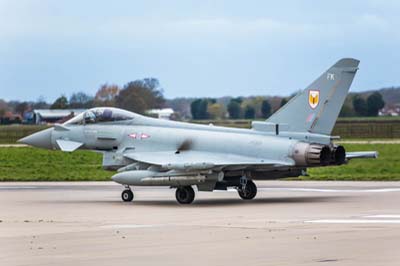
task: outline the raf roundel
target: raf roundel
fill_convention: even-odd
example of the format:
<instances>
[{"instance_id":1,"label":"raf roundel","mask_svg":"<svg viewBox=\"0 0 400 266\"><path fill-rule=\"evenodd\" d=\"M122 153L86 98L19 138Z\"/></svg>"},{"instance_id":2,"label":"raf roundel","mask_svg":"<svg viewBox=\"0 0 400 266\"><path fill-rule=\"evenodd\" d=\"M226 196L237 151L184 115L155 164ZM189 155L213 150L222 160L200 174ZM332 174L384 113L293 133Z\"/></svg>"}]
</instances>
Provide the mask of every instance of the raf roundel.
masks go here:
<instances>
[{"instance_id":1,"label":"raf roundel","mask_svg":"<svg viewBox=\"0 0 400 266\"><path fill-rule=\"evenodd\" d=\"M310 107L313 109L314 109L318 106L319 102L319 98L320 92L319 90L309 90L309 96L308 98Z\"/></svg>"}]
</instances>

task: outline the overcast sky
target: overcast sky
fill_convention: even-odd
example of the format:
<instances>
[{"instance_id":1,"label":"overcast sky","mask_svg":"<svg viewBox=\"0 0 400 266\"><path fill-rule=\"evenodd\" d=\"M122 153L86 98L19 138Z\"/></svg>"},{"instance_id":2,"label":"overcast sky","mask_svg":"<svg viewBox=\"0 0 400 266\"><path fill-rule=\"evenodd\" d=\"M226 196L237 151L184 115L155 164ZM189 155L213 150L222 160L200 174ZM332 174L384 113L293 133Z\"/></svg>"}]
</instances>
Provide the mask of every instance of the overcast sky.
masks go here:
<instances>
[{"instance_id":1,"label":"overcast sky","mask_svg":"<svg viewBox=\"0 0 400 266\"><path fill-rule=\"evenodd\" d=\"M265 95L287 95L306 86L334 62L343 57L353 57L361 60L360 69L351 90L360 91L400 85L400 1L367 0L353 1L231 1L147 0L143 1L19 0L0 0L0 99L36 100L41 94L48 102L63 94L70 96L71 92L83 91L93 95L102 83L113 83L121 85L133 80L148 77L155 77L159 79L166 97Z\"/></svg>"}]
</instances>

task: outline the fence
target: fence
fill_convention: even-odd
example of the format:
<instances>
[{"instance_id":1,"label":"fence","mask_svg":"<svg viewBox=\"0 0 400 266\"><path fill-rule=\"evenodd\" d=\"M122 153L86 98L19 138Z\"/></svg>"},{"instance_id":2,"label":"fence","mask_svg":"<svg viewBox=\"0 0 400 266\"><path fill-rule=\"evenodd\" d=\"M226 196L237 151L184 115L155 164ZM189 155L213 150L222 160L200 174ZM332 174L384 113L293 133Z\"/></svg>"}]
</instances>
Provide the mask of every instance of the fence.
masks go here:
<instances>
[{"instance_id":1,"label":"fence","mask_svg":"<svg viewBox=\"0 0 400 266\"><path fill-rule=\"evenodd\" d=\"M42 130L46 128L46 126L28 125L11 125L9 126L0 126L0 143L3 144L9 144L16 143L18 139L22 138L26 136L34 133L38 131Z\"/></svg>"}]
</instances>

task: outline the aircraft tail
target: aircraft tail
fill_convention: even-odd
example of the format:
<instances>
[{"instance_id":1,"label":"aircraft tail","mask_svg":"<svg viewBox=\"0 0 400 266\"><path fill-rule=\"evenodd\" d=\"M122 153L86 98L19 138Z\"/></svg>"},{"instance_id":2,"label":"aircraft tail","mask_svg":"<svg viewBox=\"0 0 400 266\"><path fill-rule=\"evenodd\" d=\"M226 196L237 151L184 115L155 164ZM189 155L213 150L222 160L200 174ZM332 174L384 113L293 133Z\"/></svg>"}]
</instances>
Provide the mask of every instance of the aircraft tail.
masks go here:
<instances>
[{"instance_id":1,"label":"aircraft tail","mask_svg":"<svg viewBox=\"0 0 400 266\"><path fill-rule=\"evenodd\" d=\"M345 58L340 60L325 72L309 86L293 98L286 104L269 118L267 122L282 124L288 124L288 131L307 132L330 135L340 112L354 77L358 69L359 61L355 59Z\"/></svg>"}]
</instances>

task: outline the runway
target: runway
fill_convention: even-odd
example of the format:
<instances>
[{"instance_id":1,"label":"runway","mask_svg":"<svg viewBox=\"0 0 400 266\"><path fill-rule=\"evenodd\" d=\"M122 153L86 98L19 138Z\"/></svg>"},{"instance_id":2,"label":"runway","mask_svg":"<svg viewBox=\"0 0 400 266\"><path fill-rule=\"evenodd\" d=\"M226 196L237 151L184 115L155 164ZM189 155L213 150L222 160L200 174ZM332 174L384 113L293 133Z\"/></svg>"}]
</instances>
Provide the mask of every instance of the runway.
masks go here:
<instances>
[{"instance_id":1,"label":"runway","mask_svg":"<svg viewBox=\"0 0 400 266\"><path fill-rule=\"evenodd\" d=\"M269 181L257 183L260 191L254 201L242 201L235 191L213 192L197 192L194 204L182 207L176 203L173 190L159 187L134 188L135 200L126 204L119 199L123 186L108 182L45 183L0 183L0 265L205 265L400 265L400 182L309 182Z\"/></svg>"}]
</instances>

